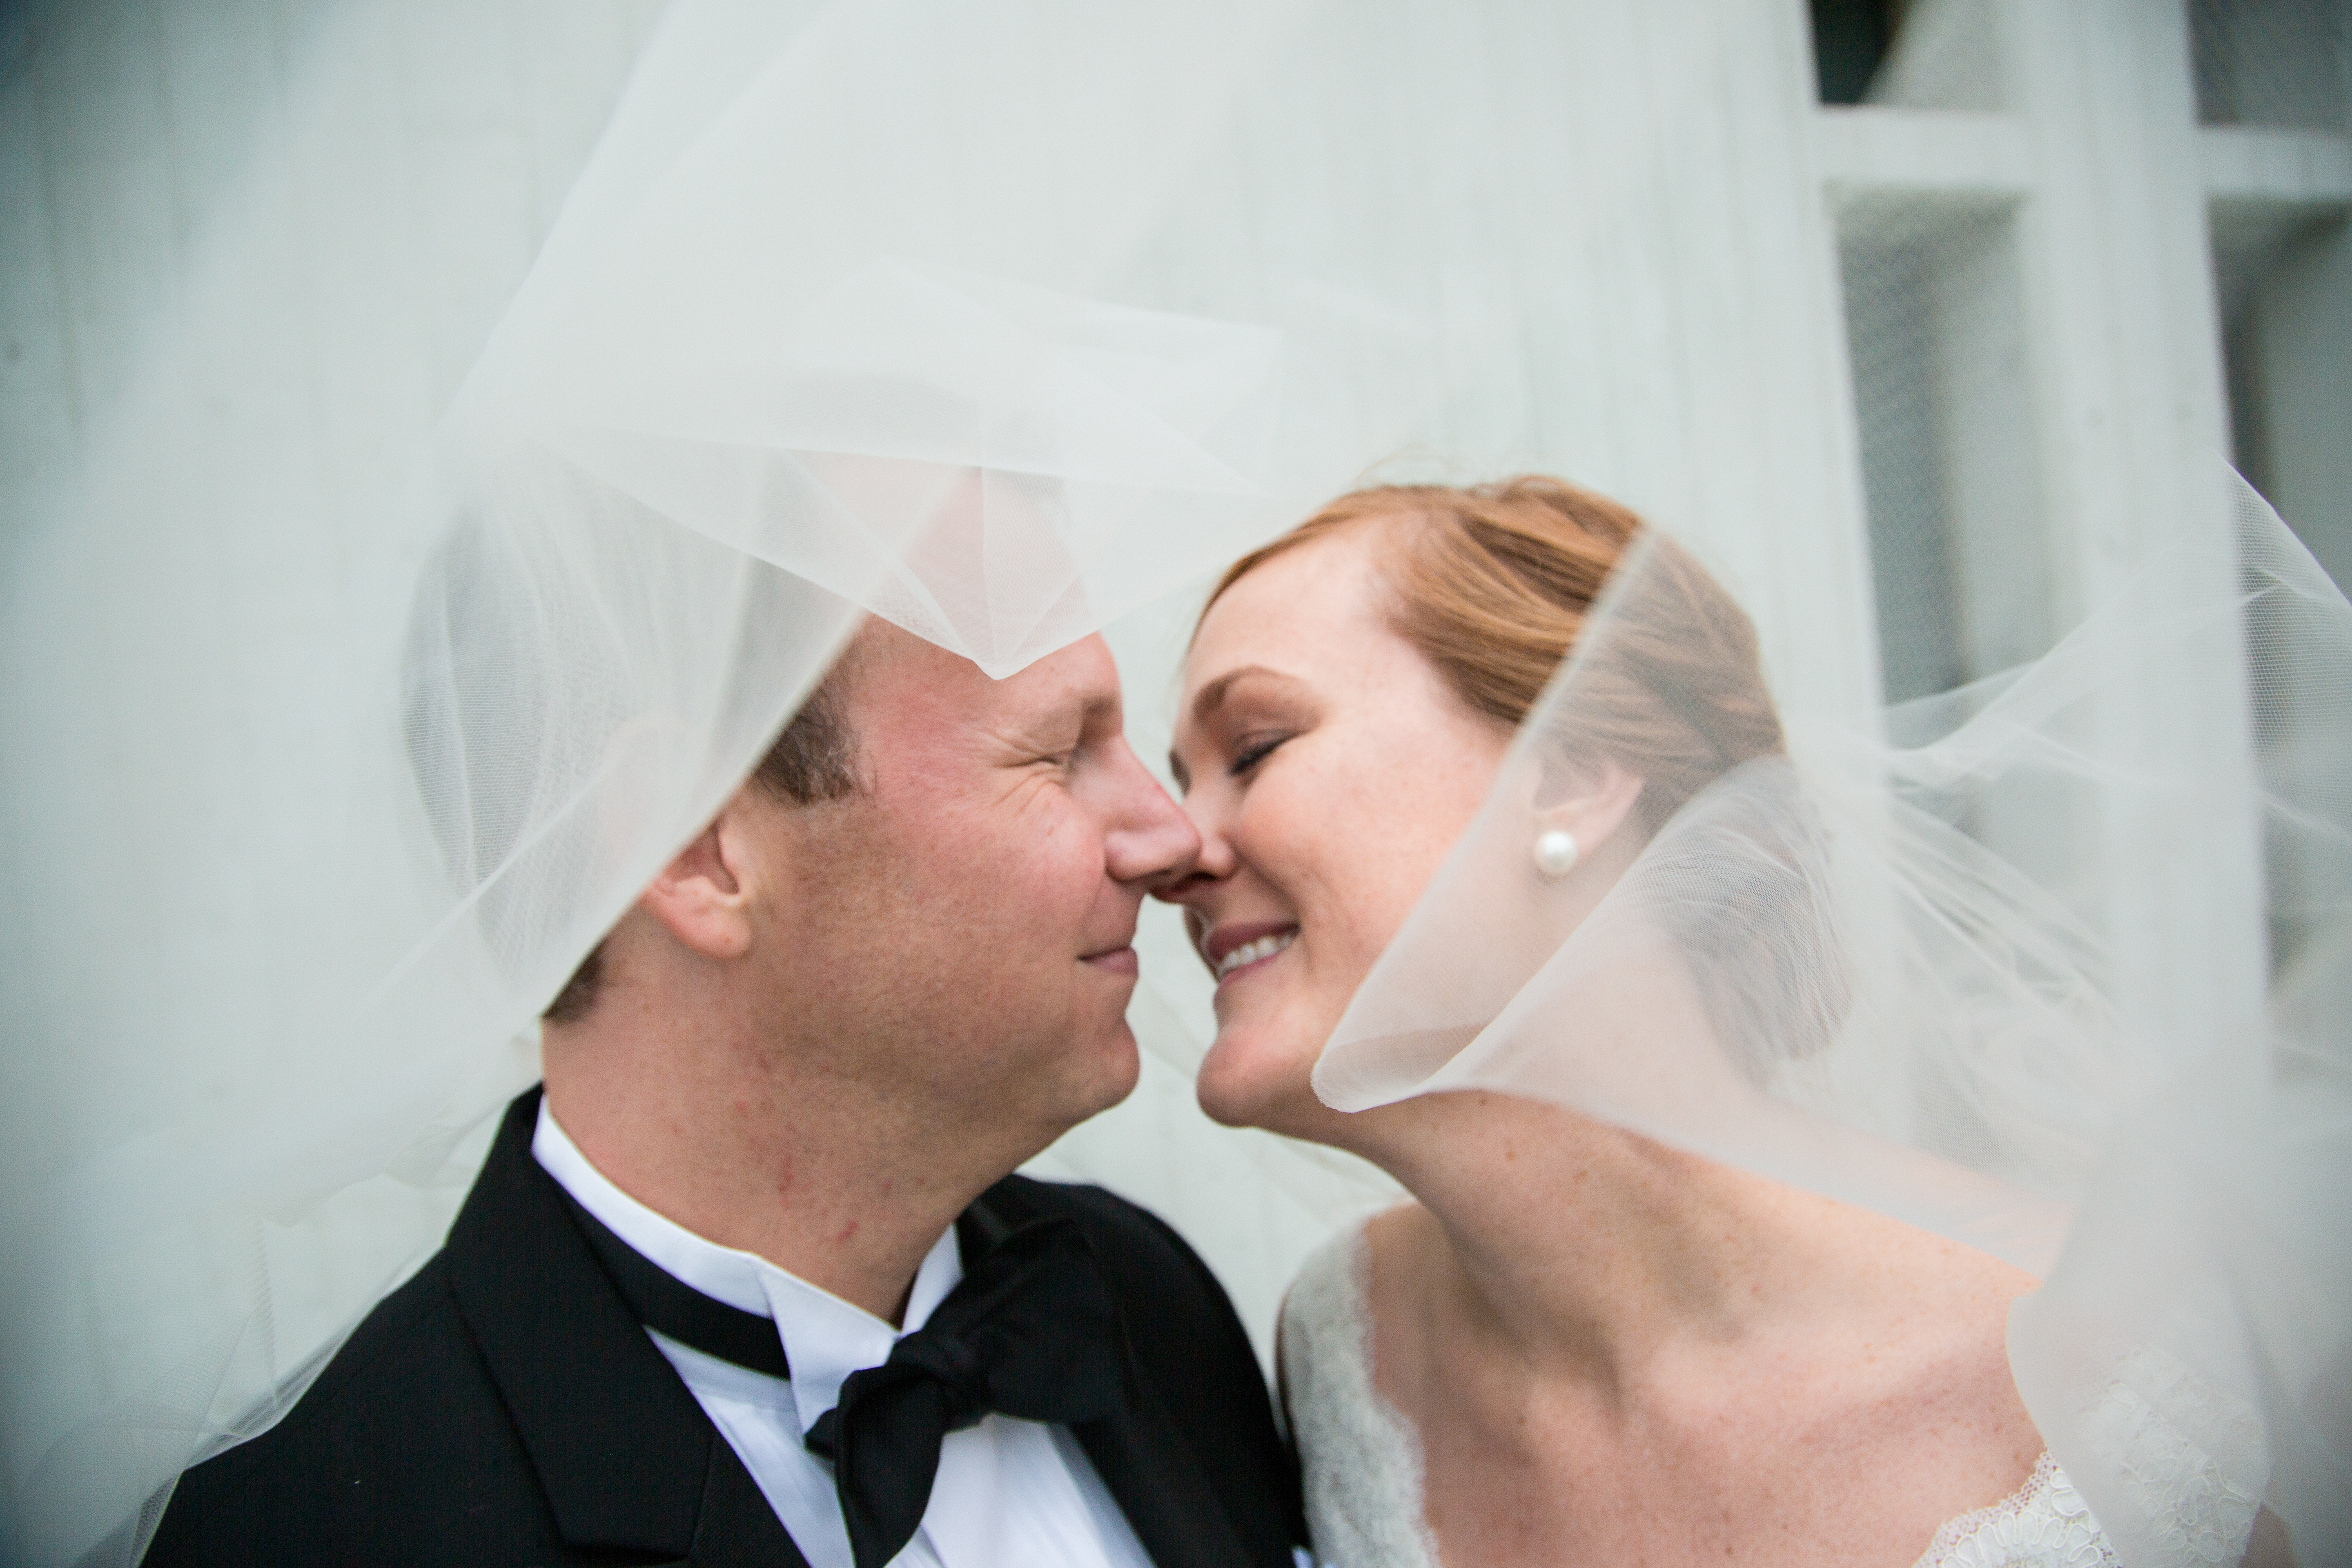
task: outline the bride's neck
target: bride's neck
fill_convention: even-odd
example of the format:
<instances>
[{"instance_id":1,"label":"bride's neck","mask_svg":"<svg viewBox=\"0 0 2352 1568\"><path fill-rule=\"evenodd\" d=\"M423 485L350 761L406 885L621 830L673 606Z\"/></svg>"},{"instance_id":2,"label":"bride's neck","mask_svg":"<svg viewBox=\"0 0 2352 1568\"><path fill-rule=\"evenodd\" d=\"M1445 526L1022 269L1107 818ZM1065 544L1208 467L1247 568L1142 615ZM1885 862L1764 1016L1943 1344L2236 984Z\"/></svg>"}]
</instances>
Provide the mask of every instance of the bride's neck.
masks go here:
<instances>
[{"instance_id":1,"label":"bride's neck","mask_svg":"<svg viewBox=\"0 0 2352 1568\"><path fill-rule=\"evenodd\" d=\"M1429 1291L1420 1307L1446 1313L1513 1356L1616 1383L1654 1350L1696 1331L1711 1338L1733 1337L1821 1288L1824 1231L1804 1212L1823 1202L1561 1109L1475 1090L1425 1096L1385 1109L1358 1151L1383 1167L1420 1200L1429 1222L1401 1226L1412 1289Z\"/></svg>"}]
</instances>

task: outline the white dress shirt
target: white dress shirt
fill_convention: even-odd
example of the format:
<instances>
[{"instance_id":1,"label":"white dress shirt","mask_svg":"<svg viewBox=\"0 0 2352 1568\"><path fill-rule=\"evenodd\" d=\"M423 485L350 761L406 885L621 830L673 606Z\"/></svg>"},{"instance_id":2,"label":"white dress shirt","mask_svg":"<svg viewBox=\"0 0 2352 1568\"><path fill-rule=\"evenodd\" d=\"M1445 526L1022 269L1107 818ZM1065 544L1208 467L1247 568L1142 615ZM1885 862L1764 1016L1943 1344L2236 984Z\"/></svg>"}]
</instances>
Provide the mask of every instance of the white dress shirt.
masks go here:
<instances>
[{"instance_id":1,"label":"white dress shirt","mask_svg":"<svg viewBox=\"0 0 2352 1568\"><path fill-rule=\"evenodd\" d=\"M644 1206L603 1177L564 1133L542 1100L532 1147L536 1160L583 1208L646 1259L708 1297L775 1321L793 1376L787 1381L737 1366L646 1330L747 1468L812 1568L854 1568L831 1464L807 1450L804 1433L835 1404L849 1374L885 1363L900 1335L919 1329L962 1277L960 1247L951 1225L918 1268L901 1330L751 1254L717 1246ZM1066 1429L991 1414L975 1426L947 1435L923 1524L893 1563L900 1568L1150 1568L1150 1559L1084 1453Z\"/></svg>"}]
</instances>

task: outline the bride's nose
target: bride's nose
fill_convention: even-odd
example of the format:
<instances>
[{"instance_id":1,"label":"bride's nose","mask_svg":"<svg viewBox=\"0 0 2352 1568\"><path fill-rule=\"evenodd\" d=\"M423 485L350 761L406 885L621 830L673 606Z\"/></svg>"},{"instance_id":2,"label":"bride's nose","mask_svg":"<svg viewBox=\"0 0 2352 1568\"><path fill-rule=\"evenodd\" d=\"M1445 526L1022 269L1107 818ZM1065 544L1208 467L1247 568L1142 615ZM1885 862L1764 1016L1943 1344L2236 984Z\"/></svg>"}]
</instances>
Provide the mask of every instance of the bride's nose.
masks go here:
<instances>
[{"instance_id":1,"label":"bride's nose","mask_svg":"<svg viewBox=\"0 0 2352 1568\"><path fill-rule=\"evenodd\" d=\"M1187 873L1153 889L1153 896L1173 904L1190 904L1233 875L1239 866L1239 858L1217 820L1207 819L1192 800L1183 803L1183 809L1199 835L1199 848Z\"/></svg>"}]
</instances>

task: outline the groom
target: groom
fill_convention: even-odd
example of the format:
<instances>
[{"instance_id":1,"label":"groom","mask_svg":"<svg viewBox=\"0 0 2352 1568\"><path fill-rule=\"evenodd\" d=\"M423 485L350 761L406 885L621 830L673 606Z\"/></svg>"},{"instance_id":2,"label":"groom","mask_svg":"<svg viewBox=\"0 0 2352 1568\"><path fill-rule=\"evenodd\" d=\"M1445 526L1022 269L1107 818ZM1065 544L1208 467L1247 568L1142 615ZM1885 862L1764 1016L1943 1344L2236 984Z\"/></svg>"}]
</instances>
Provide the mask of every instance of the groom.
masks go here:
<instances>
[{"instance_id":1,"label":"groom","mask_svg":"<svg viewBox=\"0 0 2352 1568\"><path fill-rule=\"evenodd\" d=\"M1198 837L1123 742L1116 668L1093 637L1003 679L882 622L869 622L736 797L656 879L547 1011L543 1086L515 1101L444 1249L367 1318L283 1422L184 1476L154 1539L150 1563L785 1563L814 1568L1281 1565L1302 1536L1296 1485L1247 1338L1209 1270L1162 1222L1106 1193L1008 1175L1066 1129L1126 1097L1139 1066L1124 1015L1138 971L1131 938L1141 896L1188 868Z\"/></svg>"}]
</instances>

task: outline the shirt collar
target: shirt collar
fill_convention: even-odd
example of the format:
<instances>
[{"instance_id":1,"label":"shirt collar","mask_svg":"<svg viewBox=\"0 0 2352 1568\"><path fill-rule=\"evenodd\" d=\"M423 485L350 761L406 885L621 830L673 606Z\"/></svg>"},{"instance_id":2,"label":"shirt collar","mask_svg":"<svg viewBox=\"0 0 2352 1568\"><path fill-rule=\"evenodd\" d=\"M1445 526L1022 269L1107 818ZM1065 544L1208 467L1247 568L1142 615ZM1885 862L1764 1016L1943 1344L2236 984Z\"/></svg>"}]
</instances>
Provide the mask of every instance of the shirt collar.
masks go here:
<instances>
[{"instance_id":1,"label":"shirt collar","mask_svg":"<svg viewBox=\"0 0 2352 1568\"><path fill-rule=\"evenodd\" d=\"M841 1385L851 1373L886 1362L898 1338L921 1327L962 1276L956 1228L950 1225L923 1258L911 1289L903 1329L893 1325L751 1253L720 1246L684 1228L629 1196L597 1171L560 1126L543 1097L531 1147L535 1159L586 1211L640 1255L688 1286L734 1308L773 1319L793 1373L791 1389L803 1435L837 1401Z\"/></svg>"}]
</instances>

